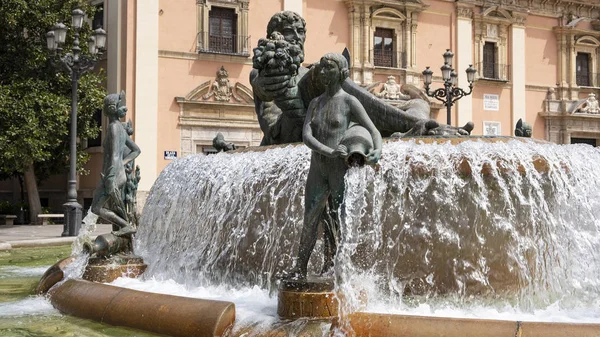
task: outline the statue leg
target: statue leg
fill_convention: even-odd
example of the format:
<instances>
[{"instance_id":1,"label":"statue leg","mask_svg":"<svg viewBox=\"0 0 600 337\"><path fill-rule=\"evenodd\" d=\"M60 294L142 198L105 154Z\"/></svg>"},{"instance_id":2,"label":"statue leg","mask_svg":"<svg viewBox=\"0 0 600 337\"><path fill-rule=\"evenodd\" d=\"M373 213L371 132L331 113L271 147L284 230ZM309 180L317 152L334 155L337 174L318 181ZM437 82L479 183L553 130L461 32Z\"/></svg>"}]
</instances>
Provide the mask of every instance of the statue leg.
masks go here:
<instances>
[{"instance_id":1,"label":"statue leg","mask_svg":"<svg viewBox=\"0 0 600 337\"><path fill-rule=\"evenodd\" d=\"M109 196L101 189L96 189L93 200L91 209L93 213L97 215L101 218L113 224L113 231L117 231L117 233L124 231L120 235L131 234L130 227L126 220L121 217L111 210L105 207L105 205ZM126 229L125 231L122 230Z\"/></svg>"},{"instance_id":2,"label":"statue leg","mask_svg":"<svg viewBox=\"0 0 600 337\"><path fill-rule=\"evenodd\" d=\"M310 257L316 243L318 231L318 225L329 194L329 188L326 180L317 166L322 166L315 163L315 156L313 156L306 185L305 196L305 203L304 221L295 269L292 273L292 278L297 279L305 279L307 275L307 268Z\"/></svg>"},{"instance_id":3,"label":"statue leg","mask_svg":"<svg viewBox=\"0 0 600 337\"><path fill-rule=\"evenodd\" d=\"M331 196L328 199L327 207L323 210L321 222L323 226L324 254L324 259L323 266L321 271L321 275L328 274L332 270L333 264L334 259L337 248L338 233L337 232L336 227L339 227L336 220L337 214L332 208L332 201Z\"/></svg>"},{"instance_id":4,"label":"statue leg","mask_svg":"<svg viewBox=\"0 0 600 337\"><path fill-rule=\"evenodd\" d=\"M330 255L325 259L328 260L329 268L333 267L339 241L341 237L340 228L340 212L342 212L343 202L345 190L345 175L348 168L342 158L333 158L329 164L329 178L330 194L328 202L329 208L329 229L325 234L329 236L328 240L330 243ZM324 268L328 266L327 264L324 264Z\"/></svg>"}]
</instances>

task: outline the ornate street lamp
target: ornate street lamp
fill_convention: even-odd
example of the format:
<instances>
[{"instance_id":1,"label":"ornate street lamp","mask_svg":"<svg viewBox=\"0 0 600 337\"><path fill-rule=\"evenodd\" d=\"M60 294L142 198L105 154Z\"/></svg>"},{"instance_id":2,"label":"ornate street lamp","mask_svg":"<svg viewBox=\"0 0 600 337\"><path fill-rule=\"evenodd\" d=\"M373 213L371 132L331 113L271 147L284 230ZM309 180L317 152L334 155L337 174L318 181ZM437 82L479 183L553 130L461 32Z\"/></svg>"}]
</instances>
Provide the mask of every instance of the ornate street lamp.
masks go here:
<instances>
[{"instance_id":1,"label":"ornate street lamp","mask_svg":"<svg viewBox=\"0 0 600 337\"><path fill-rule=\"evenodd\" d=\"M422 71L425 87L425 91L427 95L441 101L446 106L447 112L447 124L451 126L451 110L453 103L463 97L471 94L476 71L477 70L470 65L466 70L467 78L469 85L469 91L467 92L457 86L458 82L458 75L452 67L452 59L454 55L448 48L443 55L444 60L444 64L441 68L442 73L442 77L444 81L444 88L439 88L431 92L429 86L431 85L433 72L428 65L423 72Z\"/></svg>"},{"instance_id":2,"label":"ornate street lamp","mask_svg":"<svg viewBox=\"0 0 600 337\"><path fill-rule=\"evenodd\" d=\"M92 36L88 41L88 48L90 55L80 55L81 50L79 46L79 33L82 26L85 14L82 10L77 8L72 11L72 28L74 31L74 38L72 52L62 55L62 47L66 41L67 27L62 23L57 23L46 35L47 43L47 47L53 57L52 62L59 66L60 70L64 71L71 75L72 89L72 95L70 119L70 165L67 194L67 202L63 205L65 214L65 223L62 236L77 236L81 226L82 216L82 206L77 202L76 173L77 164L76 160L77 156L77 104L78 98L77 93L79 77L94 68L96 62L101 55L105 45L106 38L106 34L104 30L98 29L93 32Z\"/></svg>"}]
</instances>

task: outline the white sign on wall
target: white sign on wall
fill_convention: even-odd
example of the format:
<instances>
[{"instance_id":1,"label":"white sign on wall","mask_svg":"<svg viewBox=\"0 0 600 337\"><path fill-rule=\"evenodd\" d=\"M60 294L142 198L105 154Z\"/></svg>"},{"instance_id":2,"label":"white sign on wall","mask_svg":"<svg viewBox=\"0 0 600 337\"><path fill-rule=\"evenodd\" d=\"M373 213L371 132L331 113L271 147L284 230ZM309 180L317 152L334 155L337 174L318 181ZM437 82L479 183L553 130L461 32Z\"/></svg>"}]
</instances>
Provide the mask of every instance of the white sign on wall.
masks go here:
<instances>
[{"instance_id":1,"label":"white sign on wall","mask_svg":"<svg viewBox=\"0 0 600 337\"><path fill-rule=\"evenodd\" d=\"M495 111L499 111L499 95L491 94L484 94L483 97L483 108L484 110Z\"/></svg>"},{"instance_id":2,"label":"white sign on wall","mask_svg":"<svg viewBox=\"0 0 600 337\"><path fill-rule=\"evenodd\" d=\"M483 135L486 136L500 136L501 134L501 123L496 121L484 121L483 124Z\"/></svg>"},{"instance_id":3,"label":"white sign on wall","mask_svg":"<svg viewBox=\"0 0 600 337\"><path fill-rule=\"evenodd\" d=\"M164 160L173 160L177 159L177 151L174 151L170 150L172 151L164 151Z\"/></svg>"}]
</instances>

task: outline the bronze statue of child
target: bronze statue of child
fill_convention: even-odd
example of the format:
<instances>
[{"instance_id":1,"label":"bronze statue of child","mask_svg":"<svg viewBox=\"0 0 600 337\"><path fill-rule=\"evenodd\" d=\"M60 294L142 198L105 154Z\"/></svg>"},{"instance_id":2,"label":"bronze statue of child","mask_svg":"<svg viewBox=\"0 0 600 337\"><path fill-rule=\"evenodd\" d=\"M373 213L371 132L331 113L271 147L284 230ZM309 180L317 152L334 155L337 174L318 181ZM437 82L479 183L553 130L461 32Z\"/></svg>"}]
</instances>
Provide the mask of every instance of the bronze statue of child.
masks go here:
<instances>
[{"instance_id":1,"label":"bronze statue of child","mask_svg":"<svg viewBox=\"0 0 600 337\"><path fill-rule=\"evenodd\" d=\"M366 129L372 138L373 149L366 155L366 160L371 163L376 163L380 159L382 147L382 139L380 134L357 98L345 92L342 88L342 84L349 74L348 63L342 54L329 53L322 57L319 64L319 78L328 90L310 102L303 128L303 141L312 151L311 162L305 190L305 203L304 222L295 270L291 274L292 279L305 279L307 275L307 268L310 256L316 243L318 224L323 211L328 203L332 212L337 213L343 200L344 194L344 177L347 170L346 160L349 155L347 146L341 144L348 129L353 125L358 124ZM326 229L325 233L336 236L340 226L335 224L335 228ZM338 223L339 216L335 214L334 224ZM336 244L335 239L325 238L331 243ZM330 245L329 250L335 252L336 247Z\"/></svg>"}]
</instances>

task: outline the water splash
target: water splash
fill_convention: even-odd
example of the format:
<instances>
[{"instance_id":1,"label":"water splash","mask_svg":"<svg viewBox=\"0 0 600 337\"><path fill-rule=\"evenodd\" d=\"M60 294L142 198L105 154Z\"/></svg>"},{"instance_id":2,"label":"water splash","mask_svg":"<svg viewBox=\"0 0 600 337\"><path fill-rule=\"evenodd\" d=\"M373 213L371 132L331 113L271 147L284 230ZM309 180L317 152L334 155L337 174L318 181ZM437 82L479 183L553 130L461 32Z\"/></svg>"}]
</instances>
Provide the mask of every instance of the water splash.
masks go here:
<instances>
[{"instance_id":1,"label":"water splash","mask_svg":"<svg viewBox=\"0 0 600 337\"><path fill-rule=\"evenodd\" d=\"M418 307L424 303L441 308L473 306L509 307L532 311L558 304L561 308L592 307L600 300L600 256L595 248L600 242L600 171L596 168L600 153L596 148L580 145L565 146L516 141L497 143L470 141L459 144L418 144L414 141L386 142L379 168L356 172L361 188L347 188L347 194L356 193L357 208L342 225L347 244L338 257L344 264L342 272L366 285L370 307ZM289 146L264 151L187 157L175 161L160 174L146 202L135 249L148 264L147 278L172 279L189 287L218 284L236 288L257 286L273 293L279 277L292 267L302 226L304 187L311 153L305 146ZM311 258L310 271L317 272L323 259L319 243Z\"/></svg>"},{"instance_id":2,"label":"water splash","mask_svg":"<svg viewBox=\"0 0 600 337\"><path fill-rule=\"evenodd\" d=\"M72 245L72 255L79 255L83 253L83 244L87 242L90 243L93 241L92 237L92 233L96 230L98 215L94 214L90 209L87 214L82 221L82 225L79 231L79 233Z\"/></svg>"}]
</instances>

